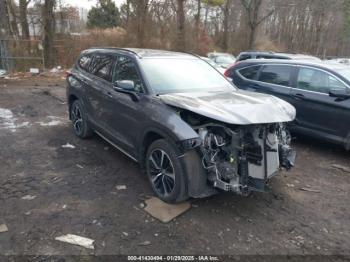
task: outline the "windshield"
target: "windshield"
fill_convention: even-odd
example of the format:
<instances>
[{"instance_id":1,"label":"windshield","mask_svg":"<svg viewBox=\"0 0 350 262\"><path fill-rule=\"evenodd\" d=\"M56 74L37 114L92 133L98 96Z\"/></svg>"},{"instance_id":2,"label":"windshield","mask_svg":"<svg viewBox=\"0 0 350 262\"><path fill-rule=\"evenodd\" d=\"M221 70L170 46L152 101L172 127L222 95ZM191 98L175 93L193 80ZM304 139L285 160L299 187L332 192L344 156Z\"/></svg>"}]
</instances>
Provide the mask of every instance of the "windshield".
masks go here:
<instances>
[{"instance_id":1,"label":"windshield","mask_svg":"<svg viewBox=\"0 0 350 262\"><path fill-rule=\"evenodd\" d=\"M219 66L212 60L208 58L204 57L202 58L200 59L202 59L206 62L215 67Z\"/></svg>"},{"instance_id":2,"label":"windshield","mask_svg":"<svg viewBox=\"0 0 350 262\"><path fill-rule=\"evenodd\" d=\"M185 58L179 59L169 58L165 59L159 58L149 58L145 59L141 59L140 63L146 78L154 92L158 94L203 91L222 91L229 92L235 90L234 86L222 75L204 61L200 59L191 59Z\"/></svg>"},{"instance_id":3,"label":"windshield","mask_svg":"<svg viewBox=\"0 0 350 262\"><path fill-rule=\"evenodd\" d=\"M336 72L340 74L342 76L347 80L350 81L350 68L348 68L344 69L336 70Z\"/></svg>"},{"instance_id":4,"label":"windshield","mask_svg":"<svg viewBox=\"0 0 350 262\"><path fill-rule=\"evenodd\" d=\"M214 60L218 63L232 64L235 63L235 58L231 56L219 56Z\"/></svg>"}]
</instances>

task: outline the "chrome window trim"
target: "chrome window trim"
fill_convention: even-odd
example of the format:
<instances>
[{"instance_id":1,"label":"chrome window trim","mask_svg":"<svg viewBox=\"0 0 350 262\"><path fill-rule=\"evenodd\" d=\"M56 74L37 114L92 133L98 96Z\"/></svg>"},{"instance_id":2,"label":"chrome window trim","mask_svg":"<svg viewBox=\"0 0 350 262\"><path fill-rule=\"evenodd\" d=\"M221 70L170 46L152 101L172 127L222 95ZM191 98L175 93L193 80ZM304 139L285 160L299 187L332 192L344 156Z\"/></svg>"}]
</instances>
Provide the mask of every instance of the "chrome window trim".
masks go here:
<instances>
[{"instance_id":1,"label":"chrome window trim","mask_svg":"<svg viewBox=\"0 0 350 262\"><path fill-rule=\"evenodd\" d=\"M310 66L307 66L301 65L300 68L305 68L315 70L321 71L333 77L340 82L346 87L344 88L350 89L349 85L346 83L341 79L332 73L326 70L325 70L318 68ZM315 91L307 90L301 88L295 87L295 89L301 90L314 93L321 94L328 96L330 95L325 93Z\"/></svg>"},{"instance_id":2,"label":"chrome window trim","mask_svg":"<svg viewBox=\"0 0 350 262\"><path fill-rule=\"evenodd\" d=\"M257 83L263 83L273 85L275 86L284 88L301 90L307 92L328 96L329 96L329 94L308 90L303 89L296 87L286 86L270 83L260 81L256 80L249 79L243 76L239 71L250 67L257 66L272 65L287 66L296 67L300 69L301 68L305 68L317 70L324 72L330 75L339 81L343 84L344 84L346 88L350 90L350 86L341 79L329 71L314 67L305 65L299 65L279 63L280 64L259 64L251 65L244 67L241 68L236 71L240 78L242 78L244 80L251 81Z\"/></svg>"}]
</instances>

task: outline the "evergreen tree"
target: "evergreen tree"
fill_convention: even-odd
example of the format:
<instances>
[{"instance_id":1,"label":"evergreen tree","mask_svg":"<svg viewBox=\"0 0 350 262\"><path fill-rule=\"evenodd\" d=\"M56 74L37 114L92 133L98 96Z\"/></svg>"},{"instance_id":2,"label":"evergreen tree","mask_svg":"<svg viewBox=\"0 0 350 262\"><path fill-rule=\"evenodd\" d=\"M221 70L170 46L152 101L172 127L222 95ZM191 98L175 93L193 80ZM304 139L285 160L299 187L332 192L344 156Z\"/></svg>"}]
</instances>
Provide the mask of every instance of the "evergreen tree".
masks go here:
<instances>
[{"instance_id":1,"label":"evergreen tree","mask_svg":"<svg viewBox=\"0 0 350 262\"><path fill-rule=\"evenodd\" d=\"M99 0L99 1L96 7L92 7L88 14L88 18L87 25L88 28L109 28L118 26L120 22L120 14L118 8L112 0Z\"/></svg>"}]
</instances>

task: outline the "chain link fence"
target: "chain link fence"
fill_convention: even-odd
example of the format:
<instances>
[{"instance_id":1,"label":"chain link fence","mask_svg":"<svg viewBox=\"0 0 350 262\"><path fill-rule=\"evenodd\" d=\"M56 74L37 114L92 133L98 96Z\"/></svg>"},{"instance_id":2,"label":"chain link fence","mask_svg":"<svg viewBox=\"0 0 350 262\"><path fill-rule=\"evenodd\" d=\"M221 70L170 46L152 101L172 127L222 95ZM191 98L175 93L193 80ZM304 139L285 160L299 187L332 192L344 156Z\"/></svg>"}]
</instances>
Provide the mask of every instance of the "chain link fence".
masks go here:
<instances>
[{"instance_id":1,"label":"chain link fence","mask_svg":"<svg viewBox=\"0 0 350 262\"><path fill-rule=\"evenodd\" d=\"M24 72L29 71L30 68L37 68L43 71L51 68L45 68L45 60L42 40L24 40L4 39L0 39L0 69L12 72ZM55 40L53 43L53 53L51 54L54 62L53 66L59 66L68 67L74 63L76 56L80 53L80 48L75 46L73 39L68 39L66 40Z\"/></svg>"},{"instance_id":2,"label":"chain link fence","mask_svg":"<svg viewBox=\"0 0 350 262\"><path fill-rule=\"evenodd\" d=\"M0 65L3 69L11 71L27 71L31 68L38 68L44 71L45 67L45 63L43 54L42 41L40 40L22 40L4 39L0 39L0 59L1 63Z\"/></svg>"}]
</instances>

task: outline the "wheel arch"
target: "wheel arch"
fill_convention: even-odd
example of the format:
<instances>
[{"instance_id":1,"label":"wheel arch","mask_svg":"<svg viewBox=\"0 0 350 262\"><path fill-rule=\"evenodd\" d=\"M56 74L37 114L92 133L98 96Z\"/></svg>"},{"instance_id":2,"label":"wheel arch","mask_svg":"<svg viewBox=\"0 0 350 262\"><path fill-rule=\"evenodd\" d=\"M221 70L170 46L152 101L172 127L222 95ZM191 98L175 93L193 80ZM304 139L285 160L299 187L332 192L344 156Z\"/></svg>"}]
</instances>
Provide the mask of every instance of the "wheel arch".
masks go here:
<instances>
[{"instance_id":1,"label":"wheel arch","mask_svg":"<svg viewBox=\"0 0 350 262\"><path fill-rule=\"evenodd\" d=\"M165 139L174 143L175 143L174 139L164 131L160 130L156 128L149 128L144 131L141 140L141 146L138 153L139 162L143 168L144 166L144 162L148 147L155 141L161 139Z\"/></svg>"},{"instance_id":2,"label":"wheel arch","mask_svg":"<svg viewBox=\"0 0 350 262\"><path fill-rule=\"evenodd\" d=\"M179 157L183 165L184 170L186 177L185 176L186 184L187 188L186 189L190 197L195 197L200 198L209 196L217 193L217 191L207 185L207 176L202 164L201 160L199 155L198 148L195 148L186 152L180 152L181 155ZM155 141L159 139L164 139L170 141L170 143L176 146L180 140L177 140L166 132L158 129L148 129L147 131L146 129L142 138L142 145L139 154L139 163L143 171L146 172L145 159L148 147Z\"/></svg>"}]
</instances>

